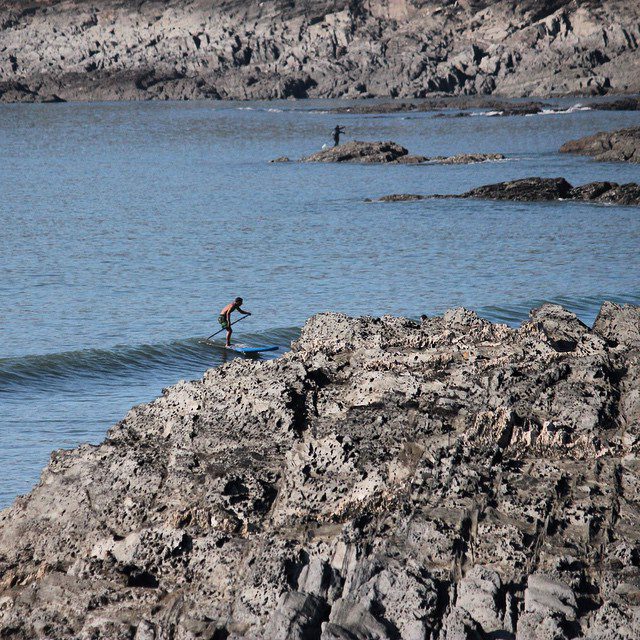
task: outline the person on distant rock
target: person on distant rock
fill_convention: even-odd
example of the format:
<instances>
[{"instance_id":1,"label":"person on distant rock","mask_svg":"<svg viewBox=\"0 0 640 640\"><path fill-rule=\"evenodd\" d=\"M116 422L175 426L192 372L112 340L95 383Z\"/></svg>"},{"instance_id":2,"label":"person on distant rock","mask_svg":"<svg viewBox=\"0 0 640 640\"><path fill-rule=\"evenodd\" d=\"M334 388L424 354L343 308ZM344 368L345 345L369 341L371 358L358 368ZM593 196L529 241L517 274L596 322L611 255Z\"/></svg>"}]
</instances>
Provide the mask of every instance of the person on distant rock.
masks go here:
<instances>
[{"instance_id":1,"label":"person on distant rock","mask_svg":"<svg viewBox=\"0 0 640 640\"><path fill-rule=\"evenodd\" d=\"M237 297L234 302L227 304L221 311L218 320L223 329L227 330L226 339L226 346L230 348L231 342L232 329L231 326L231 313L236 310L244 315L251 315L250 312L242 310L241 307L243 300L241 297Z\"/></svg>"},{"instance_id":2,"label":"person on distant rock","mask_svg":"<svg viewBox=\"0 0 640 640\"><path fill-rule=\"evenodd\" d=\"M343 126L341 126L337 125L333 130L333 134L334 146L338 146L339 145L340 135L345 132L345 130Z\"/></svg>"}]
</instances>

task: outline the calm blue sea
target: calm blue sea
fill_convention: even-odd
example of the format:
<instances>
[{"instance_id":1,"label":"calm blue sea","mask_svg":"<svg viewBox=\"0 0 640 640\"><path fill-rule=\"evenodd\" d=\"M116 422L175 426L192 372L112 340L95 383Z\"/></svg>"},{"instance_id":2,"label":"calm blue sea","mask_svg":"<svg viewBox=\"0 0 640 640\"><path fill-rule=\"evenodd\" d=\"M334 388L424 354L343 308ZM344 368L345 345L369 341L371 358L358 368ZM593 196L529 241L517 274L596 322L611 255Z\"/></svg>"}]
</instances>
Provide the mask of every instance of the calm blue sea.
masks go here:
<instances>
[{"instance_id":1,"label":"calm blue sea","mask_svg":"<svg viewBox=\"0 0 640 640\"><path fill-rule=\"evenodd\" d=\"M566 178L575 185L594 180L640 181L639 166L602 163L556 153L561 142L597 131L639 124L640 113L584 111L523 117L435 118L432 113L367 116L330 114L326 102L0 105L0 492L0 507L31 488L53 449L102 440L108 427L123 417L130 406L150 400L179 379L196 378L231 355L198 339L214 332L219 308L240 294L253 315L237 327L236 337L246 344L278 343L285 351L308 316L326 309L354 314L435 314L462 304L492 319L518 325L542 301L560 302L591 323L603 299L640 303L640 209L568 203L520 204L455 200L369 205L363 199L391 193L456 193L487 183L535 175ZM418 155L447 155L468 152L504 152L506 162L466 166L357 166L268 163L282 154L294 159L319 149L337 123L346 127L345 140L394 140Z\"/></svg>"}]
</instances>

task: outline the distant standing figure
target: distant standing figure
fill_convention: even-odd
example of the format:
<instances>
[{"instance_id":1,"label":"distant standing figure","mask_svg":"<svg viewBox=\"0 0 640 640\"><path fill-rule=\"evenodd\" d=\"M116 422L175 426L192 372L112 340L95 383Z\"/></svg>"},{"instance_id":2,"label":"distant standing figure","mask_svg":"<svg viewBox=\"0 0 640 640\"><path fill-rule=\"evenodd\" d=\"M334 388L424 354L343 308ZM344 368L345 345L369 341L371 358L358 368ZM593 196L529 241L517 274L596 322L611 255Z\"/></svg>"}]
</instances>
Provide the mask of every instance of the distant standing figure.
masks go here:
<instances>
[{"instance_id":1,"label":"distant standing figure","mask_svg":"<svg viewBox=\"0 0 640 640\"><path fill-rule=\"evenodd\" d=\"M231 342L232 329L231 328L231 313L236 310L244 315L251 315L250 312L242 310L241 307L243 300L241 297L237 297L234 302L227 304L221 311L218 320L223 329L227 329L226 342L226 346L229 347Z\"/></svg>"},{"instance_id":2,"label":"distant standing figure","mask_svg":"<svg viewBox=\"0 0 640 640\"><path fill-rule=\"evenodd\" d=\"M333 134L334 146L339 146L340 134L345 133L345 131L344 127L337 125L334 129Z\"/></svg>"}]
</instances>

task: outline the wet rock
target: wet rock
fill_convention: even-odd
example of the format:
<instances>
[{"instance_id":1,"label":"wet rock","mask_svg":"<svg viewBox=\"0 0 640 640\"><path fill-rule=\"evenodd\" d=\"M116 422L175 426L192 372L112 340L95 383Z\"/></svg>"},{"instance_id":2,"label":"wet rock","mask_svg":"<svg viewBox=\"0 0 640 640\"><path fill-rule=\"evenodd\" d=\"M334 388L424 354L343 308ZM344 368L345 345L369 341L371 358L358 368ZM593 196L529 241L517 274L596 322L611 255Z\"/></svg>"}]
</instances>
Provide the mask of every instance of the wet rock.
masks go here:
<instances>
[{"instance_id":1,"label":"wet rock","mask_svg":"<svg viewBox=\"0 0 640 640\"><path fill-rule=\"evenodd\" d=\"M322 150L302 159L301 162L336 162L359 163L419 163L427 160L421 156L409 156L407 149L396 143L390 141L384 142L369 142L351 141L344 144Z\"/></svg>"},{"instance_id":2,"label":"wet rock","mask_svg":"<svg viewBox=\"0 0 640 640\"><path fill-rule=\"evenodd\" d=\"M572 201L581 201L602 204L629 205L640 205L640 185L635 183L619 184L611 182L595 182L580 186L574 187L563 178L546 178L533 177L511 181L482 186L458 195L444 195L420 196L414 195L412 199L437 198L471 198L518 201L551 201L555 200ZM388 198L399 200L400 196L385 196L379 200L384 202Z\"/></svg>"},{"instance_id":3,"label":"wet rock","mask_svg":"<svg viewBox=\"0 0 640 640\"><path fill-rule=\"evenodd\" d=\"M566 197L573 187L563 178L525 178L517 180L482 186L465 193L461 197L488 199L520 201L544 201L555 200Z\"/></svg>"},{"instance_id":4,"label":"wet rock","mask_svg":"<svg viewBox=\"0 0 640 640\"><path fill-rule=\"evenodd\" d=\"M629 162L636 163L640 162L640 127L633 127L610 132L602 132L567 142L561 146L560 152L590 156L599 161L620 162Z\"/></svg>"},{"instance_id":5,"label":"wet rock","mask_svg":"<svg viewBox=\"0 0 640 640\"><path fill-rule=\"evenodd\" d=\"M285 156L281 156L281 157L276 158L269 161L271 163L286 163L290 162L290 161L289 157Z\"/></svg>"},{"instance_id":6,"label":"wet rock","mask_svg":"<svg viewBox=\"0 0 640 640\"><path fill-rule=\"evenodd\" d=\"M310 318L289 353L272 361L236 360L206 373L201 381L178 383L153 402L133 408L101 444L54 452L36 487L0 514L0 635L23 640L107 638L117 640L174 638L395 640L516 638L521 640L634 638L639 628L640 528L640 307L604 303L592 329L558 305L542 305L519 329L491 323L462 308L416 322L402 317L357 318L327 313Z\"/></svg>"}]
</instances>

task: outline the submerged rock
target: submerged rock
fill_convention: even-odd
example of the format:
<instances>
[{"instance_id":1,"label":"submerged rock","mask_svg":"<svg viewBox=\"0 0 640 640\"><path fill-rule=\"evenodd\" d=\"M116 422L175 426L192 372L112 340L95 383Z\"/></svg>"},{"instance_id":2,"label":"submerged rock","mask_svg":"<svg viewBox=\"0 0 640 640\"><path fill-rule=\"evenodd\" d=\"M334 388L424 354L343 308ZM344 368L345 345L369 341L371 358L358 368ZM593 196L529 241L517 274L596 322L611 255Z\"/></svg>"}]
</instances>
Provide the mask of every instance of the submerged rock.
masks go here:
<instances>
[{"instance_id":1,"label":"submerged rock","mask_svg":"<svg viewBox=\"0 0 640 640\"><path fill-rule=\"evenodd\" d=\"M563 178L545 178L534 177L482 186L461 194L451 195L391 194L375 200L379 202L392 202L414 200L420 200L430 198L472 198L517 201L551 201L558 200L590 202L604 204L627 205L640 205L640 185L633 183L621 184L610 182L594 182L578 187L574 187Z\"/></svg>"},{"instance_id":2,"label":"submerged rock","mask_svg":"<svg viewBox=\"0 0 640 640\"><path fill-rule=\"evenodd\" d=\"M0 637L131 640L207 638L290 640L398 639L573 638L581 628L592 638L639 638L640 459L640 308L605 302L592 330L559 305L542 305L518 330L489 322L462 308L416 322L401 318L352 318L336 313L311 317L289 354L272 361L237 360L207 372L201 381L178 383L153 402L133 408L100 445L55 452L36 489L0 514Z\"/></svg>"},{"instance_id":3,"label":"submerged rock","mask_svg":"<svg viewBox=\"0 0 640 640\"><path fill-rule=\"evenodd\" d=\"M611 132L602 132L567 142L561 146L559 152L590 156L599 161L624 162L640 163L640 127L632 127Z\"/></svg>"}]
</instances>

